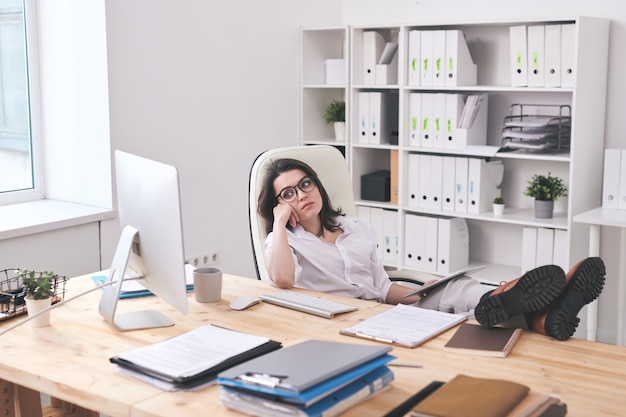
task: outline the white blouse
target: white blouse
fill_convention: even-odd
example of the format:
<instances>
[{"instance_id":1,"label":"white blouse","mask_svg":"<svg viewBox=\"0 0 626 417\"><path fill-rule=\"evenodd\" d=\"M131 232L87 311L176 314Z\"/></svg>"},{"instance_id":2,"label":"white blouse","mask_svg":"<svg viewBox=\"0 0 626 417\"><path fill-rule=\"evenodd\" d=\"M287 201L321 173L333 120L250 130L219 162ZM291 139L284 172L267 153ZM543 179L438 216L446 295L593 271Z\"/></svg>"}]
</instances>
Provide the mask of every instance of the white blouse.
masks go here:
<instances>
[{"instance_id":1,"label":"white blouse","mask_svg":"<svg viewBox=\"0 0 626 417\"><path fill-rule=\"evenodd\" d=\"M298 224L293 231L287 230L288 241L292 251L296 267L294 286L348 297L372 300L384 302L388 291L392 283L377 256L376 251L376 239L368 224L356 217L338 217L337 219L343 232L337 239L335 244L324 242ZM269 233L266 240L266 253L269 253L272 243L273 233ZM265 279L272 282L270 277L266 274Z\"/></svg>"}]
</instances>

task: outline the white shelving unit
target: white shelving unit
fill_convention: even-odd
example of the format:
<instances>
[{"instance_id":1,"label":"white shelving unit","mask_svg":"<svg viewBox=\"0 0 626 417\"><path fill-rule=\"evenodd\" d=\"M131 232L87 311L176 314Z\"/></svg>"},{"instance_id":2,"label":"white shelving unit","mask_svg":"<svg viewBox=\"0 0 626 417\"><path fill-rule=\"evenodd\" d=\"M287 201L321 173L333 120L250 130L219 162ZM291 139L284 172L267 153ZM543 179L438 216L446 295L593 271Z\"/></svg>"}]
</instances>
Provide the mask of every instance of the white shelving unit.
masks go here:
<instances>
[{"instance_id":1,"label":"white shelving unit","mask_svg":"<svg viewBox=\"0 0 626 417\"><path fill-rule=\"evenodd\" d=\"M463 217L467 220L470 242L469 265L487 264L487 268L474 275L482 281L493 283L514 278L521 273L523 227L547 228L566 231L570 266L588 253L588 237L586 228L573 222L573 215L595 208L601 200L602 166L604 147L604 127L609 21L603 18L573 17L560 20L532 20L497 22L447 23L423 25L371 26L324 29L302 29L302 129L301 140L302 144L329 143L335 145L330 127L324 127L321 115L325 106L332 98L345 97L347 139L344 145L352 177L357 205L394 210L397 216L398 255L384 260L388 268L415 269L405 263L405 215L414 214L441 217ZM487 135L485 144L495 151L491 159L500 159L504 167L504 178L501 188L507 207L503 216L494 216L490 208L479 213L463 213L421 209L408 204L408 158L414 154L478 157L472 150L416 147L409 145L409 94L428 93L488 94ZM510 62L510 26L558 25L573 24L575 28L574 52L575 58L574 82L572 87L511 87ZM409 33L413 30L431 30L454 29L463 31L477 71L477 85L448 87L428 87L409 85ZM556 153L543 153L524 151L495 152L500 147L503 122L514 103L570 105L572 114L570 149ZM397 143L365 144L359 140L359 95L363 92L382 92L397 99ZM363 33L376 30L386 42L397 40L397 83L382 85L364 83ZM549 172L564 179L569 191L569 197L558 199L553 219L534 218L532 198L522 195L527 183L534 173L545 174ZM391 151L398 151L398 203L361 200L361 176L379 170L389 170ZM345 56L349 73L347 85L340 88L320 85L324 59Z\"/></svg>"}]
</instances>

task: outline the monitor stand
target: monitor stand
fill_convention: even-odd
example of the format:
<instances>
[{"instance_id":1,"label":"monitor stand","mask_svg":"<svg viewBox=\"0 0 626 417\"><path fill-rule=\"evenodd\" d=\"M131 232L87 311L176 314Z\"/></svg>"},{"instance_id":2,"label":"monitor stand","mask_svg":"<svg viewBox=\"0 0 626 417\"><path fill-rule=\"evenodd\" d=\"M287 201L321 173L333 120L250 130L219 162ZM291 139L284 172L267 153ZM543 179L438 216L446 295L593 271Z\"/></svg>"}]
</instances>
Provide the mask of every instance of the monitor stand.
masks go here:
<instances>
[{"instance_id":1,"label":"monitor stand","mask_svg":"<svg viewBox=\"0 0 626 417\"><path fill-rule=\"evenodd\" d=\"M122 231L110 269L107 275L107 280L102 289L102 295L99 306L99 312L107 322L119 331L124 331L173 326L174 322L157 310L148 310L132 312L116 313L116 308L120 296L123 281L130 279L139 279L144 276L143 262L140 256L140 248L139 231L128 224ZM127 271L130 276L126 277Z\"/></svg>"}]
</instances>

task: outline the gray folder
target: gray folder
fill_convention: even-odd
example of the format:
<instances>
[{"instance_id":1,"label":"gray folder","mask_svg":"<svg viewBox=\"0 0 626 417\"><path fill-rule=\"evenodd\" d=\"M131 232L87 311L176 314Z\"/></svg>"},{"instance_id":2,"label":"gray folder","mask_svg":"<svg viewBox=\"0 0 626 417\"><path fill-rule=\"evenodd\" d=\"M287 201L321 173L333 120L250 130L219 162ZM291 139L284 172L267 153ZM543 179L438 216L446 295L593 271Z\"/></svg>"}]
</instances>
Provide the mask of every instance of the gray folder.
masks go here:
<instances>
[{"instance_id":1,"label":"gray folder","mask_svg":"<svg viewBox=\"0 0 626 417\"><path fill-rule=\"evenodd\" d=\"M231 368L219 374L218 378L242 381L278 389L282 389L295 392L301 392L318 384L384 355L391 351L391 346L379 346L344 343L318 340L309 340L263 355Z\"/></svg>"}]
</instances>

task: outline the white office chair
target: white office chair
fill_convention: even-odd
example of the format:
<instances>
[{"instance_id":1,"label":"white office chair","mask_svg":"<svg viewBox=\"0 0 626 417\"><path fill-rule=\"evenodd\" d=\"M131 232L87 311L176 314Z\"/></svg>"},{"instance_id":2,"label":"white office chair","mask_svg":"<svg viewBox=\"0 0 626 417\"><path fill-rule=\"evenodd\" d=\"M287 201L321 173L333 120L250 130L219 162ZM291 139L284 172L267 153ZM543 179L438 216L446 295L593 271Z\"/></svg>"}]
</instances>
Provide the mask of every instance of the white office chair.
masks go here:
<instances>
[{"instance_id":1,"label":"white office chair","mask_svg":"<svg viewBox=\"0 0 626 417\"><path fill-rule=\"evenodd\" d=\"M258 197L262 186L267 164L273 160L284 158L292 158L305 162L315 170L324 186L334 206L339 207L349 216L357 216L352 184L347 164L343 155L336 147L324 145L314 145L310 146L299 146L280 148L269 150L259 155L254 162L250 171L249 192L249 217L252 246L258 279L262 279L266 273L266 256L265 251L266 227L265 220L257 213ZM419 286L428 280L438 278L430 274L413 271L394 271L387 271L392 280L407 284L411 286Z\"/></svg>"}]
</instances>

